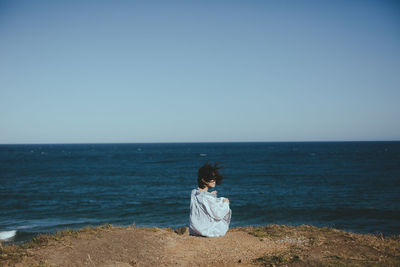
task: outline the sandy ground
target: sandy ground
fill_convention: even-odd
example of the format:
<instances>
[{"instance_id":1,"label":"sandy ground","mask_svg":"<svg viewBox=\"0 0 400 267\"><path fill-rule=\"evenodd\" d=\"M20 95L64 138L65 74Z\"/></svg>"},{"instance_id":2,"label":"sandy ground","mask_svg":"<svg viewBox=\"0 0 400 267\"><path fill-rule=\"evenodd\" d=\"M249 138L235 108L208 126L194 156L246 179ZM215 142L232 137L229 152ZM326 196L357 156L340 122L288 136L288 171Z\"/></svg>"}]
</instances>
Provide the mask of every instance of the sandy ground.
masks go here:
<instances>
[{"instance_id":1,"label":"sandy ground","mask_svg":"<svg viewBox=\"0 0 400 267\"><path fill-rule=\"evenodd\" d=\"M20 248L3 247L0 257L0 265L7 266L182 266L303 266L400 266L400 242L398 237L389 238L373 235L360 235L327 228L323 229L309 226L294 227L273 225L265 227L254 228L250 227L230 229L224 237L208 238L189 236L187 231L183 234L177 234L171 229L126 227L122 228L117 227L91 228L95 229L43 237L34 240L33 244Z\"/></svg>"}]
</instances>

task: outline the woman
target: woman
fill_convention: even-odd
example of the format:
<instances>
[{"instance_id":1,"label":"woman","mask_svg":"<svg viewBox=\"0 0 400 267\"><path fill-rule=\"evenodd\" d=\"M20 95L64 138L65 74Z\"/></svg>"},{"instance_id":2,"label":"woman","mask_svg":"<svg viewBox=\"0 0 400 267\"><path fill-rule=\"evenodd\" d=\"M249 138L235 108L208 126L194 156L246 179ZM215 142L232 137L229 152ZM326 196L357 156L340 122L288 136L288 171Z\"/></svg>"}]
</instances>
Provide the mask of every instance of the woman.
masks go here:
<instances>
[{"instance_id":1,"label":"woman","mask_svg":"<svg viewBox=\"0 0 400 267\"><path fill-rule=\"evenodd\" d=\"M212 237L223 236L227 232L231 218L231 212L228 199L223 197L217 198L217 191L209 192L207 190L213 188L217 185L221 184L223 178L218 171L222 167L218 167L217 164L213 165L207 163L201 167L198 172L198 188L192 190L191 195L189 233L192 235L196 235L208 237Z\"/></svg>"}]
</instances>

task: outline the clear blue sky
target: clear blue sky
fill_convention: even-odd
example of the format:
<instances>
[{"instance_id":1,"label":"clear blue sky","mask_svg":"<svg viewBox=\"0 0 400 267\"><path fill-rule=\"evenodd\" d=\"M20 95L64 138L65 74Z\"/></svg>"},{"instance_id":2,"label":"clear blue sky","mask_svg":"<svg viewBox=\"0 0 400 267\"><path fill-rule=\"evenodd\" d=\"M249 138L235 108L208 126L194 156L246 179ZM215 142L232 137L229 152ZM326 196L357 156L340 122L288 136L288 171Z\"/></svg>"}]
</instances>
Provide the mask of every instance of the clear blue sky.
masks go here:
<instances>
[{"instance_id":1,"label":"clear blue sky","mask_svg":"<svg viewBox=\"0 0 400 267\"><path fill-rule=\"evenodd\" d=\"M400 140L400 4L395 1L132 1L0 1L0 143L91 143L114 142L208 142L231 141L333 141L356 140Z\"/></svg>"}]
</instances>

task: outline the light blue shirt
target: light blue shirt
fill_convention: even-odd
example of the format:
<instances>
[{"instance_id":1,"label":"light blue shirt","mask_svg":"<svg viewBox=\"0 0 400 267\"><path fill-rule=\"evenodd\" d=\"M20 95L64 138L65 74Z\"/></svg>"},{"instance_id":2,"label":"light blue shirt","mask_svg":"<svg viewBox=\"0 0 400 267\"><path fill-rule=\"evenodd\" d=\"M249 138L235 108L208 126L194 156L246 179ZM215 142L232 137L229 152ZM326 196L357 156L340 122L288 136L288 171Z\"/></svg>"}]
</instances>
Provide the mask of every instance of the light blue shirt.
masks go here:
<instances>
[{"instance_id":1,"label":"light blue shirt","mask_svg":"<svg viewBox=\"0 0 400 267\"><path fill-rule=\"evenodd\" d=\"M193 189L191 193L190 214L189 233L192 235L197 235L209 237L214 237L221 236L225 235L229 228L231 217L232 212L229 206L229 203L223 201L224 197L218 198L216 195L206 191L199 191L199 189Z\"/></svg>"}]
</instances>

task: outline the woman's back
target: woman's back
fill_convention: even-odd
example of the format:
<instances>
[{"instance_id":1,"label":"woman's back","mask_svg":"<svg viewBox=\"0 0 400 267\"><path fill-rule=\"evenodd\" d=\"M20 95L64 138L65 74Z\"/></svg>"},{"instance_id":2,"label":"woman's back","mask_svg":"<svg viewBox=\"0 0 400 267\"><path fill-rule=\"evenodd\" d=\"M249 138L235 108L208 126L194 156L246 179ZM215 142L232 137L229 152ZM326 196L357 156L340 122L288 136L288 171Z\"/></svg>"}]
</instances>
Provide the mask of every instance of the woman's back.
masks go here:
<instances>
[{"instance_id":1,"label":"woman's back","mask_svg":"<svg viewBox=\"0 0 400 267\"><path fill-rule=\"evenodd\" d=\"M193 189L191 193L190 213L190 217L189 230L191 235L197 235L211 237L222 236L226 233L229 228L231 217L231 211L229 205L229 201L224 200L224 198L218 198L215 193L212 193L198 189Z\"/></svg>"}]
</instances>

